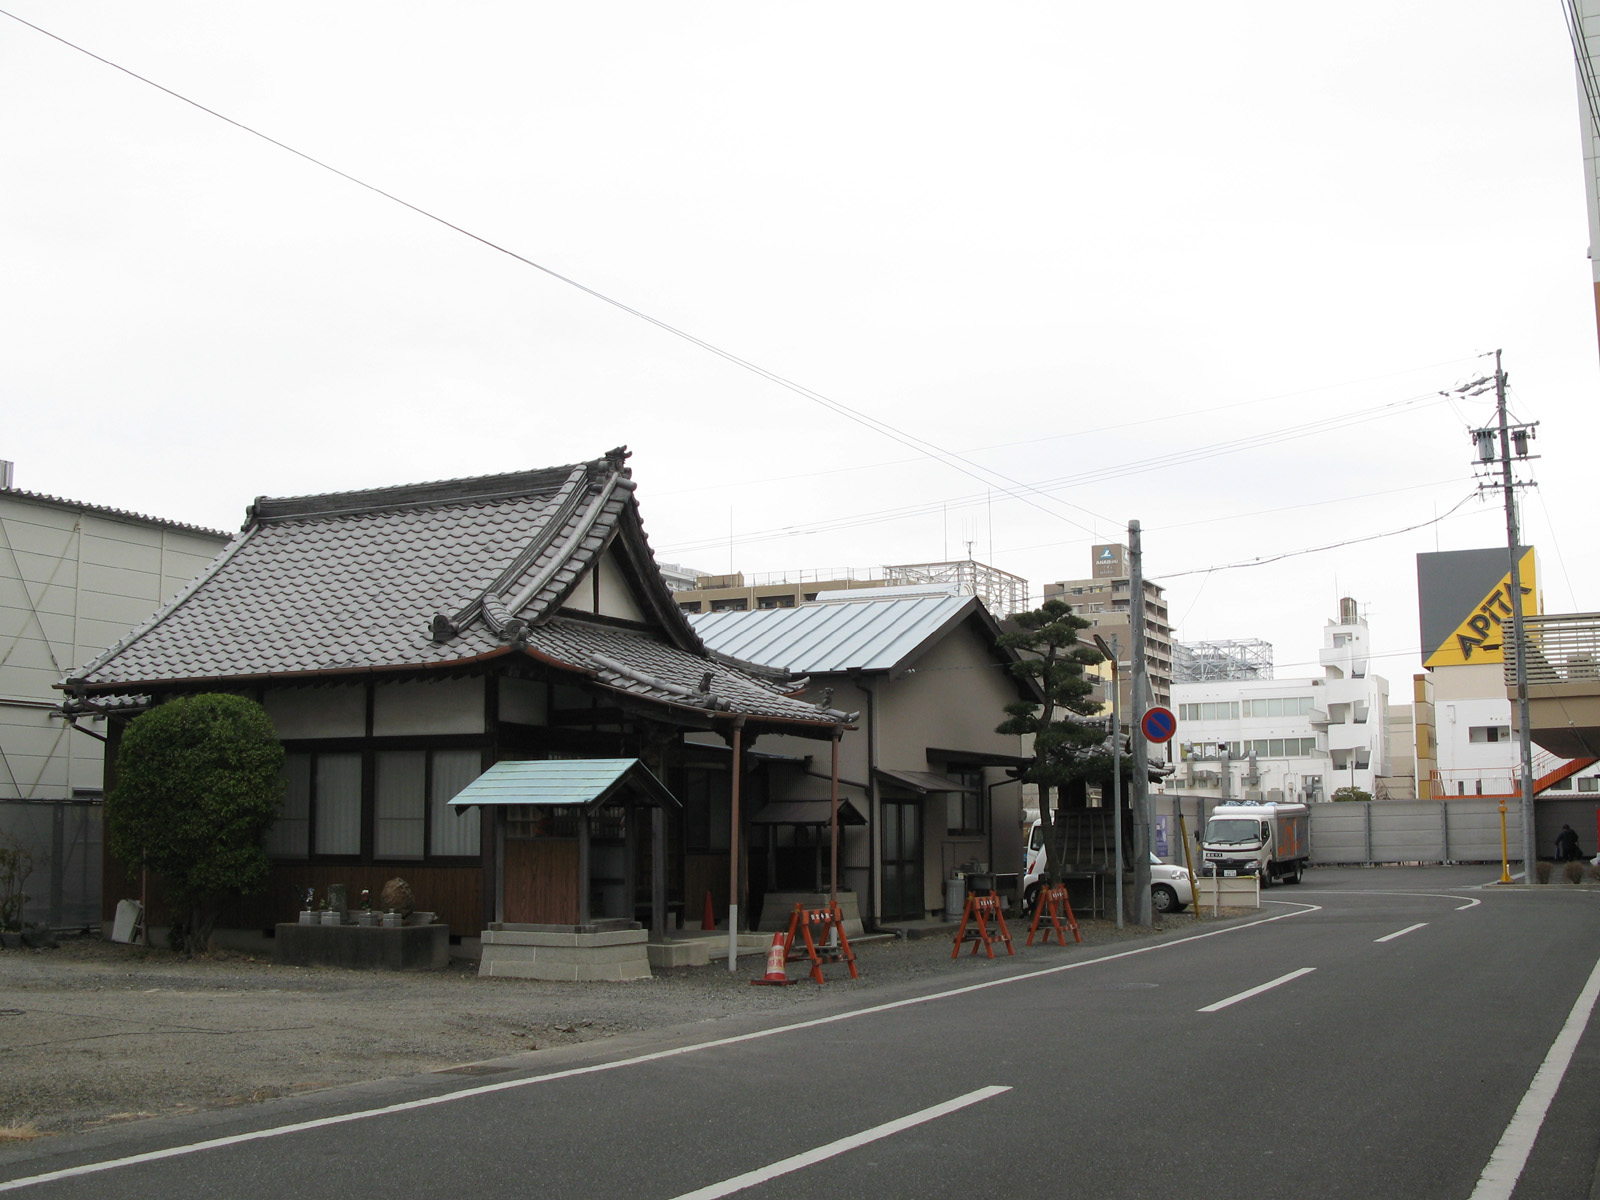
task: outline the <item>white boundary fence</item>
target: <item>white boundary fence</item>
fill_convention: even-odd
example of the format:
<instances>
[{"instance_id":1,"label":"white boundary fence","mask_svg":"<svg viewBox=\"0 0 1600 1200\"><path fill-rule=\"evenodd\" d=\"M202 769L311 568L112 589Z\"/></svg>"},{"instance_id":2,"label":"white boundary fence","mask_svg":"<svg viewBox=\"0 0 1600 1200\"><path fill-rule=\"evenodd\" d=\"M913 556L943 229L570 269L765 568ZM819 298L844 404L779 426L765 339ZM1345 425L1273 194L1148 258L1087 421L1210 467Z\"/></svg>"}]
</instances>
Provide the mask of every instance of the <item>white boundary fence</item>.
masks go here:
<instances>
[{"instance_id":1,"label":"white boundary fence","mask_svg":"<svg viewBox=\"0 0 1600 1200\"><path fill-rule=\"evenodd\" d=\"M1311 862L1316 865L1421 862L1500 862L1501 853L1499 800L1469 796L1417 801L1323 802L1310 805ZM1191 839L1217 805L1215 798L1153 793L1151 801L1158 828L1158 854L1182 862L1175 817L1181 805ZM1505 818L1510 861L1522 863L1521 801L1511 801ZM1162 825L1171 831L1167 837L1161 837ZM1581 834L1590 826L1574 824Z\"/></svg>"},{"instance_id":2,"label":"white boundary fence","mask_svg":"<svg viewBox=\"0 0 1600 1200\"><path fill-rule=\"evenodd\" d=\"M1499 862L1502 852L1499 800L1474 797L1457 797L1440 800L1345 802L1322 802L1311 806L1311 862L1322 865L1411 862ZM1522 816L1520 801L1508 803L1506 817L1506 848L1511 861L1522 862Z\"/></svg>"}]
</instances>

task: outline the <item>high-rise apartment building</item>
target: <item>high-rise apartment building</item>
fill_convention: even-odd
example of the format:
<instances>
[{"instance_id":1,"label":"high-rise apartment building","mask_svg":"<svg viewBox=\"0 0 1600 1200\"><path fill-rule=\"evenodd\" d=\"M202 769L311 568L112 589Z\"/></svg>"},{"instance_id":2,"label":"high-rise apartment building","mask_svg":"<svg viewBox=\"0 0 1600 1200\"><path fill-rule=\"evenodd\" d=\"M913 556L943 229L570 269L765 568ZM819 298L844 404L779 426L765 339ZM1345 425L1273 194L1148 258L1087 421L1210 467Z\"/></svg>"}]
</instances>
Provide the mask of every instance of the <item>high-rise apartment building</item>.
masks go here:
<instances>
[{"instance_id":1,"label":"high-rise apartment building","mask_svg":"<svg viewBox=\"0 0 1600 1200\"><path fill-rule=\"evenodd\" d=\"M1080 636L1089 641L1096 633L1110 642L1115 636L1121 661L1131 662L1131 583L1126 545L1106 544L1091 548L1091 577L1044 584L1044 599L1059 599L1069 604L1075 614L1091 622L1091 628ZM1143 612L1146 663L1150 685L1149 704L1170 706L1172 697L1173 647L1163 587L1147 579L1143 581ZM1124 711L1130 711L1129 673L1124 673L1123 694Z\"/></svg>"}]
</instances>

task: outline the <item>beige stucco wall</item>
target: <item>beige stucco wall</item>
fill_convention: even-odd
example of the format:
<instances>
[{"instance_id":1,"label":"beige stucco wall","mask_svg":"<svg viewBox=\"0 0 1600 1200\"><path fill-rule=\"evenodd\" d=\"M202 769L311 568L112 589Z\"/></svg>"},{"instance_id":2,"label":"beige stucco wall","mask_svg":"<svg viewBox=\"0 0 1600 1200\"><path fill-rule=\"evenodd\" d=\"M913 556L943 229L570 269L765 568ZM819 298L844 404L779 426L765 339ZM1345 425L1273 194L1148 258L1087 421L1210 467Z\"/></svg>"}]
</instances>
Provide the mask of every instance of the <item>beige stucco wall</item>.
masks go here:
<instances>
[{"instance_id":1,"label":"beige stucco wall","mask_svg":"<svg viewBox=\"0 0 1600 1200\"><path fill-rule=\"evenodd\" d=\"M103 782L103 743L71 730L47 710L63 698L55 684L100 654L185 588L228 543L225 536L169 528L133 517L120 518L89 511L81 506L0 493L0 659L0 798L64 799L75 792L98 792ZM90 720L83 725L104 733L104 723Z\"/></svg>"},{"instance_id":2,"label":"beige stucco wall","mask_svg":"<svg viewBox=\"0 0 1600 1200\"><path fill-rule=\"evenodd\" d=\"M833 687L832 707L860 713L857 730L845 733L841 746L840 769L841 791L869 814L869 828L847 830L840 850L846 883L864 894L868 886L869 864L878 853L878 791L861 785L870 785L869 742L875 735L878 767L939 774L942 767L927 760L928 748L1020 757L1030 752L1029 740L993 732L1005 715L1003 706L1017 698L1014 684L980 634L965 624L928 649L909 672L894 680L880 673L858 681L836 676L814 676L806 699L819 700L824 687ZM978 837L947 834L947 795L931 794L922 799L924 908L930 912L943 908L943 882L951 868L970 860L987 861L994 872L1020 869L1022 842L1020 785L1006 781L992 790L994 808L990 828ZM829 769L828 743L790 737L762 737L758 750L813 758L812 770L826 777ZM826 799L828 780L784 773L784 799ZM1008 778L1002 767L984 770L984 789ZM881 896L871 896L870 912L878 913Z\"/></svg>"},{"instance_id":3,"label":"beige stucco wall","mask_svg":"<svg viewBox=\"0 0 1600 1200\"><path fill-rule=\"evenodd\" d=\"M908 673L882 687L879 767L939 773L940 767L928 761L929 748L1020 756L1029 753L1027 739L995 733L995 728L1005 717L1004 706L1017 698L1015 683L982 638L968 626L947 635L914 663ZM930 911L944 908L943 884L952 869L972 860L989 863L991 871L1017 870L1022 854L1021 809L1018 785L1006 784L994 788L990 828L981 836L952 835L946 832L948 795L928 795L923 802L924 835L923 876L925 907ZM984 770L984 789L1007 777L1003 769Z\"/></svg>"}]
</instances>

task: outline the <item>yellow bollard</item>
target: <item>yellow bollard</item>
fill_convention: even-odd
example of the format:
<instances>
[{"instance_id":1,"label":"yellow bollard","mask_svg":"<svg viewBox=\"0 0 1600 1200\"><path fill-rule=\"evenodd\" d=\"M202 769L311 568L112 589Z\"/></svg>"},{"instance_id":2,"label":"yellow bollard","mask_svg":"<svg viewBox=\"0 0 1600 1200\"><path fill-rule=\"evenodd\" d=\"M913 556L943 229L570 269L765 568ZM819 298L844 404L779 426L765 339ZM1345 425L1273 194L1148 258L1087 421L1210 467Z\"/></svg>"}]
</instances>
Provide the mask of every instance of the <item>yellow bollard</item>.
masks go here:
<instances>
[{"instance_id":1,"label":"yellow bollard","mask_svg":"<svg viewBox=\"0 0 1600 1200\"><path fill-rule=\"evenodd\" d=\"M1507 822L1506 818L1507 806L1503 797L1499 804L1499 809L1502 838L1502 876L1498 882L1502 884L1511 884L1512 880L1509 874L1508 861ZM1529 864L1525 864L1525 882L1532 882L1534 877Z\"/></svg>"},{"instance_id":2,"label":"yellow bollard","mask_svg":"<svg viewBox=\"0 0 1600 1200\"><path fill-rule=\"evenodd\" d=\"M1185 865L1188 872L1191 886L1191 905L1198 920L1201 915L1201 906L1189 843L1187 836L1185 819L1179 804L1178 819L1180 834L1180 839L1184 848Z\"/></svg>"}]
</instances>

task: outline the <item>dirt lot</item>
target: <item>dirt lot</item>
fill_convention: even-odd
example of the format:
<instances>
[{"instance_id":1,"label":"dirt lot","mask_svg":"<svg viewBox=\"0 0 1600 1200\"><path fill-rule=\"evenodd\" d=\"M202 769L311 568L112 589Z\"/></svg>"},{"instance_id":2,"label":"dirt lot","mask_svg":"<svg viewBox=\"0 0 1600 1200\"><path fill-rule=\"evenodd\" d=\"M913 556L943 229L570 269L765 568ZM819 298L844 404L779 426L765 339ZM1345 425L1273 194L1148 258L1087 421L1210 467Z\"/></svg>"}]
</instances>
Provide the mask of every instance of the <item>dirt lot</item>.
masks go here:
<instances>
[{"instance_id":1,"label":"dirt lot","mask_svg":"<svg viewBox=\"0 0 1600 1200\"><path fill-rule=\"evenodd\" d=\"M134 1120L244 1103L366 1080L437 1070L513 1053L742 1015L796 1009L819 999L815 985L755 989L747 984L765 966L760 956L741 957L738 977L718 967L661 972L653 979L621 984L545 983L476 977L476 964L457 961L443 972L402 974L282 967L244 954L224 954L188 960L162 950L133 948L88 937L64 941L58 950L0 951L0 1141L42 1136ZM865 994L892 986L987 971L985 958L951 961L948 937L865 943L858 950L862 979L850 982L843 967L829 968L828 998ZM1044 965L1081 950L1022 946L1018 955ZM1110 922L1083 922L1086 947L1119 937ZM1185 914L1165 918L1163 937L1193 929L1195 918Z\"/></svg>"}]
</instances>

